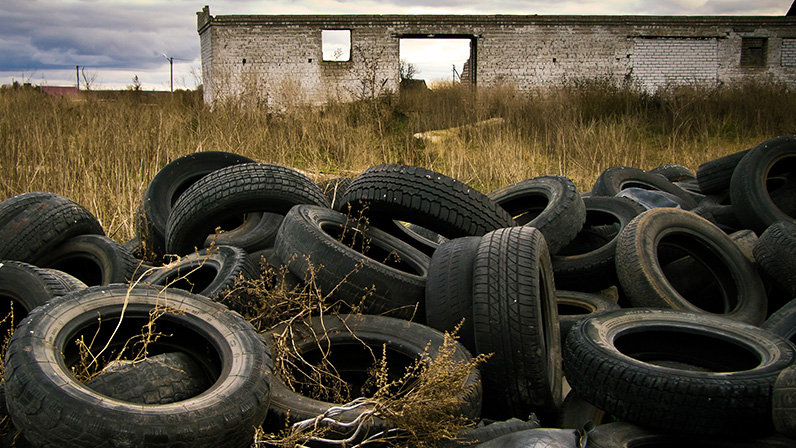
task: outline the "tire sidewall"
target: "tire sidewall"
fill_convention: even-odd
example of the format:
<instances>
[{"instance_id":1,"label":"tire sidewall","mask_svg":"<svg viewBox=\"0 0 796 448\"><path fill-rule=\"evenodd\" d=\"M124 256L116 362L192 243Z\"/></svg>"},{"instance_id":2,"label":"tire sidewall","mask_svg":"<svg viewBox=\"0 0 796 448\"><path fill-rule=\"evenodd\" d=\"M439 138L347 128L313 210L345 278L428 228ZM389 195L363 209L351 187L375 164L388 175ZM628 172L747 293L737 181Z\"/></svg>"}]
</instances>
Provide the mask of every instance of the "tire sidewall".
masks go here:
<instances>
[{"instance_id":1,"label":"tire sidewall","mask_svg":"<svg viewBox=\"0 0 796 448\"><path fill-rule=\"evenodd\" d=\"M41 417L27 414L26 401L19 398L30 394L19 378L28 378L27 388L34 384L36 389L70 415L71 426L80 421L101 432L87 436L120 440L128 438L143 443L147 429L168 426L173 430L188 431L200 421L217 420L217 424L226 420L230 402L246 410L248 436L242 438L240 434L229 434L233 446L240 446L252 436L253 426L260 423L265 415L269 398L270 371L264 346L256 331L236 314L206 299L186 293L139 286L129 291L127 284L91 288L51 301L28 316L12 339L6 361L6 393L9 410L17 427L33 438L78 446L88 443L92 439L64 441L55 431L29 431L32 427L65 424L58 421L40 421ZM89 322L96 322L98 314L119 315L123 305L126 315L148 313L153 307L165 305L180 311L168 317L204 336L215 345L222 363L220 377L210 388L199 395L176 403L154 406L143 406L111 399L93 391L74 377L61 354L71 335ZM218 435L201 433L190 436L198 438ZM209 428L214 432L220 429L204 427L205 433Z\"/></svg>"}]
</instances>

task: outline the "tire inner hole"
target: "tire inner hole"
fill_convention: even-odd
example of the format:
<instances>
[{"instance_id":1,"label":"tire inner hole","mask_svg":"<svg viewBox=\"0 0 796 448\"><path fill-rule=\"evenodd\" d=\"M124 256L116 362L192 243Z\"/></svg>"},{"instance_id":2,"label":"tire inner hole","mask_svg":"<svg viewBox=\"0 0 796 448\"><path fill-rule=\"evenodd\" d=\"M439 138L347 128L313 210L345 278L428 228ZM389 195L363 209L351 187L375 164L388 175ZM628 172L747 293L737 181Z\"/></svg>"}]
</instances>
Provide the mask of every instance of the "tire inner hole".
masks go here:
<instances>
[{"instance_id":1,"label":"tire inner hole","mask_svg":"<svg viewBox=\"0 0 796 448\"><path fill-rule=\"evenodd\" d=\"M750 370L760 365L762 359L751 350L741 345L716 336L699 333L688 329L660 328L640 331L627 331L614 338L614 345L623 354L646 363L683 370L714 372L734 372Z\"/></svg>"},{"instance_id":2,"label":"tire inner hole","mask_svg":"<svg viewBox=\"0 0 796 448\"><path fill-rule=\"evenodd\" d=\"M701 310L716 314L725 314L734 310L738 305L738 288L729 268L712 249L703 243L700 239L684 234L672 234L663 237L657 247L657 258L666 279L675 290L687 301Z\"/></svg>"},{"instance_id":3,"label":"tire inner hole","mask_svg":"<svg viewBox=\"0 0 796 448\"><path fill-rule=\"evenodd\" d=\"M149 308L145 310L128 308L120 326L118 311L107 315L100 313L77 323L77 328L66 337L62 350L64 361L67 367L79 381L84 382L94 378L110 363L115 360L128 361L140 360L166 353L182 353L186 355L200 367L203 375L202 381L207 384L213 384L219 379L222 368L221 356L213 343L194 329L175 320L176 316ZM94 356L98 359L96 363L91 362Z\"/></svg>"},{"instance_id":4,"label":"tire inner hole","mask_svg":"<svg viewBox=\"0 0 796 448\"><path fill-rule=\"evenodd\" d=\"M539 216L549 205L549 201L547 197L541 194L529 194L509 201L501 202L501 207L510 213L518 225L524 225L530 222Z\"/></svg>"},{"instance_id":5,"label":"tire inner hole","mask_svg":"<svg viewBox=\"0 0 796 448\"><path fill-rule=\"evenodd\" d=\"M422 271L410 263L402 259L393 248L387 247L377 238L372 238L365 234L359 229L353 226L346 226L336 223L326 222L328 223L321 223L321 229L333 238L355 251L373 260L386 265L391 268L407 273L415 275L422 275Z\"/></svg>"},{"instance_id":6,"label":"tire inner hole","mask_svg":"<svg viewBox=\"0 0 796 448\"><path fill-rule=\"evenodd\" d=\"M215 266L211 266L205 263L200 266L187 266L176 269L174 273L165 277L163 280L156 283L160 285L187 291L192 293L199 294L209 288L218 275L218 271Z\"/></svg>"},{"instance_id":7,"label":"tire inner hole","mask_svg":"<svg viewBox=\"0 0 796 448\"><path fill-rule=\"evenodd\" d=\"M98 286L104 283L103 269L99 262L91 257L80 256L76 254L76 256L71 256L59 259L56 263L49 264L48 268L56 269L69 274L78 279L88 286Z\"/></svg>"},{"instance_id":8,"label":"tire inner hole","mask_svg":"<svg viewBox=\"0 0 796 448\"><path fill-rule=\"evenodd\" d=\"M555 256L572 256L592 252L606 245L617 236L621 226L620 222L614 215L600 211L587 209L585 222L581 230L570 243L556 253Z\"/></svg>"},{"instance_id":9,"label":"tire inner hole","mask_svg":"<svg viewBox=\"0 0 796 448\"><path fill-rule=\"evenodd\" d=\"M382 353L386 362L387 381L396 381L406 374L407 370L415 361L416 355L406 353L389 345L384 349L381 342L364 339L360 342L348 336L343 340L333 338L328 346L325 341L319 343L323 348L316 345L302 348L299 362L293 362L288 370L294 391L302 395L316 400L333 402L348 401L356 397L372 397L376 390L375 374L382 360Z\"/></svg>"}]
</instances>

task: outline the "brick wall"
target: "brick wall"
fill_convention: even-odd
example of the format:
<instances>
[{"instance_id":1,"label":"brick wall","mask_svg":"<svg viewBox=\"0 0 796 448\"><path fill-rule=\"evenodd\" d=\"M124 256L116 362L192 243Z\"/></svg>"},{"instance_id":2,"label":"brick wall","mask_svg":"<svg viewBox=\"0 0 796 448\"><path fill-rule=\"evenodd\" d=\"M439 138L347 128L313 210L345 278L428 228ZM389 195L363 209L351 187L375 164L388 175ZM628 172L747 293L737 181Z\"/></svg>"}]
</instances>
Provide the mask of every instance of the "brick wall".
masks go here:
<instances>
[{"instance_id":1,"label":"brick wall","mask_svg":"<svg viewBox=\"0 0 796 448\"><path fill-rule=\"evenodd\" d=\"M404 37L470 38L472 51L467 69L472 69L470 81L485 87L507 83L525 89L597 78L619 83L630 81L650 91L671 83L726 83L756 77L796 84L796 17L592 16L330 16L212 16L207 7L197 15L202 51L202 64L206 101L231 96L249 101L263 101L275 107L286 107L299 102L322 103L331 99L347 100L397 90L399 83L399 39ZM322 30L351 30L351 60L342 62L322 61ZM745 37L764 38L767 43L767 63L761 67L740 67L741 43Z\"/></svg>"},{"instance_id":2,"label":"brick wall","mask_svg":"<svg viewBox=\"0 0 796 448\"><path fill-rule=\"evenodd\" d=\"M782 40L781 63L782 67L796 67L796 39L791 38Z\"/></svg>"},{"instance_id":3,"label":"brick wall","mask_svg":"<svg viewBox=\"0 0 796 448\"><path fill-rule=\"evenodd\" d=\"M632 55L633 63L633 76L640 85L649 90L653 90L659 86L670 84L715 84L718 79L718 43L716 38L635 38Z\"/></svg>"}]
</instances>

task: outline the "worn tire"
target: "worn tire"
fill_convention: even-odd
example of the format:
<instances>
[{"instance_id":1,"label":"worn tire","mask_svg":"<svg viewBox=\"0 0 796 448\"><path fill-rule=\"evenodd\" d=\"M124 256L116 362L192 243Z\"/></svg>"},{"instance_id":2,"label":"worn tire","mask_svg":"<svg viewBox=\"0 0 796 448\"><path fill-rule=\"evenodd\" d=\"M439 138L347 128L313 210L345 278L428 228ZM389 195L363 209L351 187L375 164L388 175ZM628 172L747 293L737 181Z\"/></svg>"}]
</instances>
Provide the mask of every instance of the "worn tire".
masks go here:
<instances>
[{"instance_id":1,"label":"worn tire","mask_svg":"<svg viewBox=\"0 0 796 448\"><path fill-rule=\"evenodd\" d=\"M328 208L308 205L300 205L291 209L285 217L276 242L275 253L294 275L304 280L311 277L321 294L333 300L340 300L352 306L362 306L361 312L369 314L389 313L396 317L409 318L418 313L424 314L425 290L430 259L423 253L393 236L376 228L350 221L346 215Z\"/></svg>"},{"instance_id":2,"label":"worn tire","mask_svg":"<svg viewBox=\"0 0 796 448\"><path fill-rule=\"evenodd\" d=\"M615 196L623 190L627 188L636 187L648 190L658 190L672 195L678 198L682 208L689 210L695 208L697 204L693 197L684 190L673 183L661 174L651 173L637 168L618 166L606 169L599 175L592 189L592 195L599 196Z\"/></svg>"},{"instance_id":3,"label":"worn tire","mask_svg":"<svg viewBox=\"0 0 796 448\"><path fill-rule=\"evenodd\" d=\"M504 435L526 430L540 428L540 423L536 417L532 415L527 421L515 418L502 421L489 422L485 423L483 419L477 426L471 428L467 428L458 433L456 437L450 440L445 441L439 445L439 448L454 448L469 447L495 439Z\"/></svg>"},{"instance_id":4,"label":"worn tire","mask_svg":"<svg viewBox=\"0 0 796 448\"><path fill-rule=\"evenodd\" d=\"M556 297L558 314L561 337L561 341L564 341L569 331L581 320L589 315L620 308L616 303L602 296L596 294L556 289Z\"/></svg>"},{"instance_id":5,"label":"worn tire","mask_svg":"<svg viewBox=\"0 0 796 448\"><path fill-rule=\"evenodd\" d=\"M184 353L177 352L155 355L136 362L130 361L112 361L95 377L84 384L104 396L125 402L152 405L162 405L185 400L200 394L211 386L210 380L200 365Z\"/></svg>"},{"instance_id":6,"label":"worn tire","mask_svg":"<svg viewBox=\"0 0 796 448\"><path fill-rule=\"evenodd\" d=\"M690 212L671 208L660 208L641 213L619 234L616 253L617 275L630 303L638 307L669 308L718 314L724 317L757 325L765 319L767 307L765 288L756 270L737 245L725 234L713 224ZM681 282L690 279L698 283L699 290Z\"/></svg>"},{"instance_id":7,"label":"worn tire","mask_svg":"<svg viewBox=\"0 0 796 448\"><path fill-rule=\"evenodd\" d=\"M658 166L648 171L650 173L663 175L668 180L671 182L682 182L696 179L696 174L687 167L675 163L671 163Z\"/></svg>"},{"instance_id":8,"label":"worn tire","mask_svg":"<svg viewBox=\"0 0 796 448\"><path fill-rule=\"evenodd\" d=\"M711 160L700 165L697 170L696 177L700 191L706 195L718 193L729 190L731 179L735 168L741 160L751 149L740 151L715 159Z\"/></svg>"},{"instance_id":9,"label":"worn tire","mask_svg":"<svg viewBox=\"0 0 796 448\"><path fill-rule=\"evenodd\" d=\"M214 233L216 228L225 227L227 223L240 220L240 216L256 212L264 212L286 214L292 206L299 204L312 204L328 208L328 201L321 191L309 178L295 170L277 165L253 163L244 163L217 170L195 182L182 194L174 205L167 224L166 247L168 253L183 255L190 253L203 246L208 236Z\"/></svg>"},{"instance_id":10,"label":"worn tire","mask_svg":"<svg viewBox=\"0 0 796 448\"><path fill-rule=\"evenodd\" d=\"M481 448L570 448L578 446L580 437L576 431L570 430L551 428L534 428L511 433L473 446Z\"/></svg>"},{"instance_id":11,"label":"worn tire","mask_svg":"<svg viewBox=\"0 0 796 448\"><path fill-rule=\"evenodd\" d=\"M222 245L239 247L247 252L254 252L274 247L273 246L281 223L284 216L276 213L249 213L242 217L242 224L238 227L209 235L206 239L203 246L205 248Z\"/></svg>"},{"instance_id":12,"label":"worn tire","mask_svg":"<svg viewBox=\"0 0 796 448\"><path fill-rule=\"evenodd\" d=\"M584 319L570 331L565 344L564 357L564 371L571 386L587 401L622 420L662 430L695 434L750 434L771 432L771 395L775 379L781 370L796 361L796 347L785 340L757 327L713 315L673 310L629 309L607 312Z\"/></svg>"},{"instance_id":13,"label":"worn tire","mask_svg":"<svg viewBox=\"0 0 796 448\"><path fill-rule=\"evenodd\" d=\"M562 384L560 335L553 278L552 266L543 235L534 227L513 227L493 231L483 237L477 250L473 271L473 306L475 345L479 354L492 354L482 367L484 375L484 413L486 417L500 419L514 417L521 418L533 412L537 414L544 424L546 420L554 421L561 401Z\"/></svg>"},{"instance_id":14,"label":"worn tire","mask_svg":"<svg viewBox=\"0 0 796 448\"><path fill-rule=\"evenodd\" d=\"M250 279L258 277L259 273L245 251L233 246L219 246L209 249L204 249L184 257L161 268L157 268L150 274L144 278L143 282L166 289L179 289L218 301L223 301L225 291L234 286L241 279ZM224 302L231 308L236 309L238 304Z\"/></svg>"},{"instance_id":15,"label":"worn tire","mask_svg":"<svg viewBox=\"0 0 796 448\"><path fill-rule=\"evenodd\" d=\"M766 228L778 221L796 222L796 199L791 196L786 197L786 203L777 203L775 191L769 189L768 182L773 177L782 177L786 179L782 188L789 190L796 189L796 136L788 135L770 139L753 148L743 157L734 170L730 186L730 197L738 220L746 227L760 234L764 232Z\"/></svg>"},{"instance_id":16,"label":"worn tire","mask_svg":"<svg viewBox=\"0 0 796 448\"><path fill-rule=\"evenodd\" d=\"M598 426L588 434L588 448L630 448L644 446L732 448L793 448L793 441L779 435L753 435L740 437L736 435L713 435L683 434L672 432L661 432L627 422L616 422Z\"/></svg>"},{"instance_id":17,"label":"worn tire","mask_svg":"<svg viewBox=\"0 0 796 448\"><path fill-rule=\"evenodd\" d=\"M232 153L216 151L208 151L195 153L180 157L168 163L159 170L149 183L142 197L141 204L136 216L136 232L143 243L145 250L160 256L164 255L166 247L167 222L172 209L181 194L197 181L206 175L219 169L242 163L251 163L255 160Z\"/></svg>"},{"instance_id":18,"label":"worn tire","mask_svg":"<svg viewBox=\"0 0 796 448\"><path fill-rule=\"evenodd\" d=\"M85 288L73 282L66 276L22 262L5 260L0 262L0 320L5 319L13 310L13 319L9 322L3 322L0 328L0 339L4 339L12 329L16 327L30 311L54 298Z\"/></svg>"},{"instance_id":19,"label":"worn tire","mask_svg":"<svg viewBox=\"0 0 796 448\"><path fill-rule=\"evenodd\" d=\"M644 207L629 199L617 197L588 197L583 199L586 209L586 220L583 227L573 241L552 257L556 286L562 289L573 290L596 291L607 288L618 283L615 264L616 243L619 232L639 214L645 211Z\"/></svg>"},{"instance_id":20,"label":"worn tire","mask_svg":"<svg viewBox=\"0 0 796 448\"><path fill-rule=\"evenodd\" d=\"M586 211L583 199L572 181L566 177L558 176L539 176L500 188L489 193L487 196L511 214L518 225L525 225L538 228L544 236L551 254L555 254L575 237L581 229L586 219Z\"/></svg>"},{"instance_id":21,"label":"worn tire","mask_svg":"<svg viewBox=\"0 0 796 448\"><path fill-rule=\"evenodd\" d=\"M87 209L67 198L57 195L41 198L15 215L0 230L0 259L23 261L35 265L56 246L73 237L88 234L104 235L104 231L98 221Z\"/></svg>"},{"instance_id":22,"label":"worn tire","mask_svg":"<svg viewBox=\"0 0 796 448\"><path fill-rule=\"evenodd\" d=\"M792 439L796 439L796 365L792 365L781 372L777 378L773 390L772 416L775 429L779 432Z\"/></svg>"},{"instance_id":23,"label":"worn tire","mask_svg":"<svg viewBox=\"0 0 796 448\"><path fill-rule=\"evenodd\" d=\"M357 390L369 369L382 359L382 350L386 350L390 379L397 379L405 373L403 368L422 355L428 363L437 356L446 339L442 333L424 325L384 316L353 315L317 316L296 322L291 325L283 324L264 332L263 336L274 354L279 352L275 345L285 336L285 343L306 361L312 364L321 357L330 362L344 379L352 381L352 396L362 396L362 392ZM280 430L285 424L312 418L322 414L331 407L344 404L320 401L295 392L283 383L277 373L273 382L269 421L269 426ZM475 369L463 380L467 389L461 397L461 406L457 414L471 420L478 420L481 408L481 388L479 370ZM459 363L468 362L471 358L470 353L460 344L454 343L451 361ZM360 408L340 413L339 421L353 421L364 409ZM373 433L391 426L390 422L376 418L370 428ZM292 372L295 378L298 372Z\"/></svg>"},{"instance_id":24,"label":"worn tire","mask_svg":"<svg viewBox=\"0 0 796 448\"><path fill-rule=\"evenodd\" d=\"M510 214L485 195L457 180L433 171L402 165L379 165L367 169L356 177L348 188L342 202L344 210L350 206L352 216L363 214L371 220L371 224L391 233L401 236L393 227L395 221L414 223L448 238L468 236L481 236L494 229L516 225Z\"/></svg>"},{"instance_id":25,"label":"worn tire","mask_svg":"<svg viewBox=\"0 0 796 448\"><path fill-rule=\"evenodd\" d=\"M6 403L14 424L35 447L139 446L250 447L255 427L263 421L269 404L271 371L265 345L257 332L237 314L216 303L182 291L139 286L131 289L126 285L111 285L91 288L55 299L31 312L12 337L6 357L5 374ZM82 336L99 344L106 340L123 314L124 318L116 333L108 350L117 350L132 336L139 334L152 319L150 312L165 304L169 307L155 319L155 329L165 334L148 346L150 356L167 351L186 352L211 375L212 386L201 394L185 400L165 405L147 406L111 399L96 392L76 379L71 370L81 358L75 340Z\"/></svg>"},{"instance_id":26,"label":"worn tire","mask_svg":"<svg viewBox=\"0 0 796 448\"><path fill-rule=\"evenodd\" d=\"M49 252L39 259L38 266L56 269L67 273L78 279L88 286L106 285L113 283L125 283L131 280L138 266L139 262L127 248L108 237L103 235L81 235L69 239L56 246Z\"/></svg>"},{"instance_id":27,"label":"worn tire","mask_svg":"<svg viewBox=\"0 0 796 448\"><path fill-rule=\"evenodd\" d=\"M796 344L796 298L792 299L773 313L759 326L767 330Z\"/></svg>"},{"instance_id":28,"label":"worn tire","mask_svg":"<svg viewBox=\"0 0 796 448\"><path fill-rule=\"evenodd\" d=\"M444 332L453 332L458 326L458 333L459 341L471 352L476 353L474 334L473 311L473 266L475 257L481 237L463 237L449 240L439 246L432 256L429 266L425 297L426 313L426 324L431 327Z\"/></svg>"},{"instance_id":29,"label":"worn tire","mask_svg":"<svg viewBox=\"0 0 796 448\"><path fill-rule=\"evenodd\" d=\"M781 221L771 225L760 235L753 249L753 256L761 270L783 291L790 297L796 298L796 223Z\"/></svg>"},{"instance_id":30,"label":"worn tire","mask_svg":"<svg viewBox=\"0 0 796 448\"><path fill-rule=\"evenodd\" d=\"M47 200L59 199L61 195L45 192L27 192L11 197L0 202L0 229L27 209Z\"/></svg>"}]
</instances>

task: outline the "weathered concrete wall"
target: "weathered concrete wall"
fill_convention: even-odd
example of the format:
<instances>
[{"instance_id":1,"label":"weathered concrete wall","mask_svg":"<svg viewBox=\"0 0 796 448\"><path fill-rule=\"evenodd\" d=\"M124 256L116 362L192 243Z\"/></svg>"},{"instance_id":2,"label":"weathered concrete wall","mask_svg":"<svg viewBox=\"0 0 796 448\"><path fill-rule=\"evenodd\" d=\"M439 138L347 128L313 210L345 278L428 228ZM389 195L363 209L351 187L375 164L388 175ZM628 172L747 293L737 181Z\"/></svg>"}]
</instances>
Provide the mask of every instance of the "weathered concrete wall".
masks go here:
<instances>
[{"instance_id":1,"label":"weathered concrete wall","mask_svg":"<svg viewBox=\"0 0 796 448\"><path fill-rule=\"evenodd\" d=\"M198 13L198 26L202 47L202 63L206 102L229 96L283 106L296 102L321 103L333 98L345 100L398 90L399 80L399 39L403 37L463 38L471 40L471 56L465 78L478 85L487 87L507 83L526 89L592 78L610 79L617 83L629 81L651 90L670 83L728 83L750 78L758 78L796 84L796 17L666 16L428 16L385 15L328 16L318 15L294 16L211 16L208 7ZM351 60L343 62L322 61L322 30L351 30ZM758 66L741 66L742 43L744 38L765 38L764 62Z\"/></svg>"}]
</instances>

